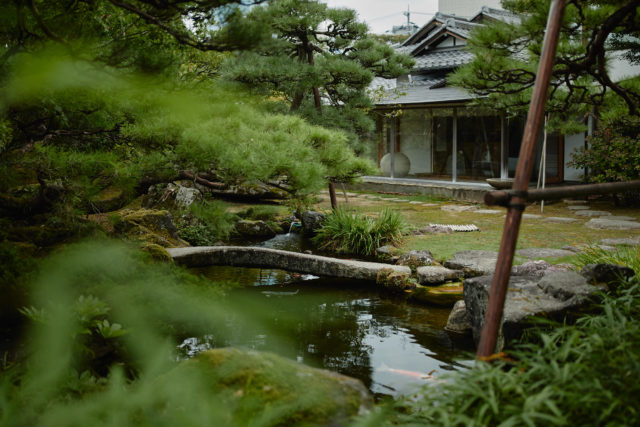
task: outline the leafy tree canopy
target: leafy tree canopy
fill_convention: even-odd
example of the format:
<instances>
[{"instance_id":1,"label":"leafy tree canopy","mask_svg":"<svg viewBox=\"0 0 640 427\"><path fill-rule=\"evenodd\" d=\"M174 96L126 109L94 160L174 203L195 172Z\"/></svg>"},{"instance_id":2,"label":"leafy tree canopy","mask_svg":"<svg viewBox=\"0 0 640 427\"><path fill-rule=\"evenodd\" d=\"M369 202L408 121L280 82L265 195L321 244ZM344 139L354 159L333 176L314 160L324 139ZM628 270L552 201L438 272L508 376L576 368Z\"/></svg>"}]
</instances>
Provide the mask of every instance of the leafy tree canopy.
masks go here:
<instances>
[{"instance_id":1,"label":"leafy tree canopy","mask_svg":"<svg viewBox=\"0 0 640 427\"><path fill-rule=\"evenodd\" d=\"M367 116L367 111L372 105L366 91L374 76L391 78L407 72L413 62L408 56L396 54L391 47L367 36L367 25L358 21L355 12L349 9L329 8L326 4L308 0L273 0L263 7L253 8L246 18L272 37L262 37L251 50L240 53L227 65L226 74L229 79L242 82L264 93L270 93L286 102L290 109L315 123L345 130L351 134L351 142L356 145L358 136L372 129L372 122Z\"/></svg>"},{"instance_id":2,"label":"leafy tree canopy","mask_svg":"<svg viewBox=\"0 0 640 427\"><path fill-rule=\"evenodd\" d=\"M567 117L580 117L598 107L606 105L601 111L603 116L623 114L640 115L640 78L636 77L614 82L611 76L611 61L613 57L622 55L639 65L640 0L576 0L568 2L565 11L549 95L548 110L556 120L554 127L571 127ZM511 114L526 112L535 80L541 49L550 1L504 0L503 7L522 16L521 24L502 22L491 23L474 31L469 44L471 50L475 55L475 60L452 75L450 81L469 90L474 94L487 97L478 102L497 108L504 108Z\"/></svg>"},{"instance_id":3,"label":"leafy tree canopy","mask_svg":"<svg viewBox=\"0 0 640 427\"><path fill-rule=\"evenodd\" d=\"M0 12L0 80L2 87L0 103L0 210L6 215L21 216L61 209L72 216L96 209L91 201L107 188L116 185L133 198L152 183L199 175L221 183L260 181L283 187L297 198L316 190L328 179L347 181L371 166L353 155L343 134L310 125L300 119L268 112L268 101L247 94L239 88L213 81L228 48L241 46L244 40L235 33L242 23L239 1L130 1L109 0L48 2L32 0L3 3ZM255 28L249 21L245 37Z\"/></svg>"}]
</instances>

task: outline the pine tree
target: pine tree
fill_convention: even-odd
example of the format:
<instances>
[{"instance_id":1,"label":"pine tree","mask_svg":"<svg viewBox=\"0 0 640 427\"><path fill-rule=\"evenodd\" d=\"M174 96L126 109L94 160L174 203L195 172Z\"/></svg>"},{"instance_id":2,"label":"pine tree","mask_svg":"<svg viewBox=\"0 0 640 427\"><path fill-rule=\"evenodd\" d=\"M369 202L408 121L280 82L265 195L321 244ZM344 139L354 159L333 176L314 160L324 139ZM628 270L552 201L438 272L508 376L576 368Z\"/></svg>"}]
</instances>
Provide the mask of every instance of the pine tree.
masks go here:
<instances>
[{"instance_id":1,"label":"pine tree","mask_svg":"<svg viewBox=\"0 0 640 427\"><path fill-rule=\"evenodd\" d=\"M613 56L622 54L638 65L640 27L639 0L581 0L568 2L565 11L556 61L554 66L547 109L556 120L553 126L571 128L574 118L580 118L598 108L604 118L621 114L640 115L640 76L615 82L610 75L610 63ZM535 79L550 2L508 0L503 2L503 7L516 13L522 18L522 23L498 22L491 23L474 31L469 44L470 50L476 55L473 62L459 69L449 78L452 84L459 85L484 98L479 103L506 110L512 114L526 112Z\"/></svg>"}]
</instances>

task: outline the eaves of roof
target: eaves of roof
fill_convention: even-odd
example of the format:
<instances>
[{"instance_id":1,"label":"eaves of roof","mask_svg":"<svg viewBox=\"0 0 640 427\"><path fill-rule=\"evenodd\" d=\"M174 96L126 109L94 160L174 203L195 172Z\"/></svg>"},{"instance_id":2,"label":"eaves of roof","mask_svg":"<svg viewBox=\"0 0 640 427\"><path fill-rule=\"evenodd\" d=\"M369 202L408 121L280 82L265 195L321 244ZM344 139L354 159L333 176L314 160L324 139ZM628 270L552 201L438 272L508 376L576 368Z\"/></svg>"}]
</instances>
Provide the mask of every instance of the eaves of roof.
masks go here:
<instances>
[{"instance_id":1,"label":"eaves of roof","mask_svg":"<svg viewBox=\"0 0 640 427\"><path fill-rule=\"evenodd\" d=\"M460 66L471 62L474 57L473 53L463 49L447 49L449 50L437 51L429 51L422 55L415 58L415 64L412 70L421 71L431 71L456 68Z\"/></svg>"},{"instance_id":2,"label":"eaves of roof","mask_svg":"<svg viewBox=\"0 0 640 427\"><path fill-rule=\"evenodd\" d=\"M416 86L403 85L393 90L389 90L386 97L375 102L376 106L381 106L379 107L398 105L435 104L433 105L460 102L466 102L474 99L474 96L462 89L455 87L440 87L432 89L425 85L414 85Z\"/></svg>"},{"instance_id":3,"label":"eaves of roof","mask_svg":"<svg viewBox=\"0 0 640 427\"><path fill-rule=\"evenodd\" d=\"M460 29L453 26L446 25L441 27L436 31L431 34L420 43L410 46L415 46L410 50L410 54L413 56L417 55L444 35L447 34L451 35L462 40L467 40L469 36L469 32L465 30Z\"/></svg>"}]
</instances>

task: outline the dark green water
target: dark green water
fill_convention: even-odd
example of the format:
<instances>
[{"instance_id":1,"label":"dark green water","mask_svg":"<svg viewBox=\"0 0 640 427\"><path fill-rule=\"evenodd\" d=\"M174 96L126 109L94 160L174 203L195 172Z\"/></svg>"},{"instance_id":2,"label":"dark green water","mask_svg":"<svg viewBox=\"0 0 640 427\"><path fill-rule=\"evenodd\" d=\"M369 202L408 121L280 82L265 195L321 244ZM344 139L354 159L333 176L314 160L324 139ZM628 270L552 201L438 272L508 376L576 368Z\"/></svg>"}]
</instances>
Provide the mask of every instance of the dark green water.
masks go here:
<instances>
[{"instance_id":1,"label":"dark green water","mask_svg":"<svg viewBox=\"0 0 640 427\"><path fill-rule=\"evenodd\" d=\"M235 346L273 352L311 366L333 370L359 379L376 395L398 395L407 393L431 380L419 377L430 373L434 376L463 367L459 360L471 360L467 353L473 350L470 342L457 339L443 331L450 309L427 307L380 295L374 284L293 274L278 270L212 267L198 270L213 281L241 283L244 287L231 292L227 303L234 308L227 316L226 325L220 330L207 336L187 338L180 347L185 357L207 348Z\"/></svg>"}]
</instances>

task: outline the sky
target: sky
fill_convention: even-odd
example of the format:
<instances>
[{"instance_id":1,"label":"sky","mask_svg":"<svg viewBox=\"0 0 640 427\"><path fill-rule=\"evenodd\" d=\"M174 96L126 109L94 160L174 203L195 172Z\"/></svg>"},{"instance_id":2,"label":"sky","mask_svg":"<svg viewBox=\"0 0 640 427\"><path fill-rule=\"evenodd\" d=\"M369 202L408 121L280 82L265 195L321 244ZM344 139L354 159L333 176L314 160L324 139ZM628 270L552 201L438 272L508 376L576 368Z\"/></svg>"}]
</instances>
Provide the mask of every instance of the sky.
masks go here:
<instances>
[{"instance_id":1,"label":"sky","mask_svg":"<svg viewBox=\"0 0 640 427\"><path fill-rule=\"evenodd\" d=\"M433 17L438 7L438 0L327 0L323 0L330 7L344 7L356 10L361 20L368 24L371 32L379 34L383 34L390 31L393 26L405 24L407 19L403 14L409 7L411 21L420 27Z\"/></svg>"}]
</instances>

